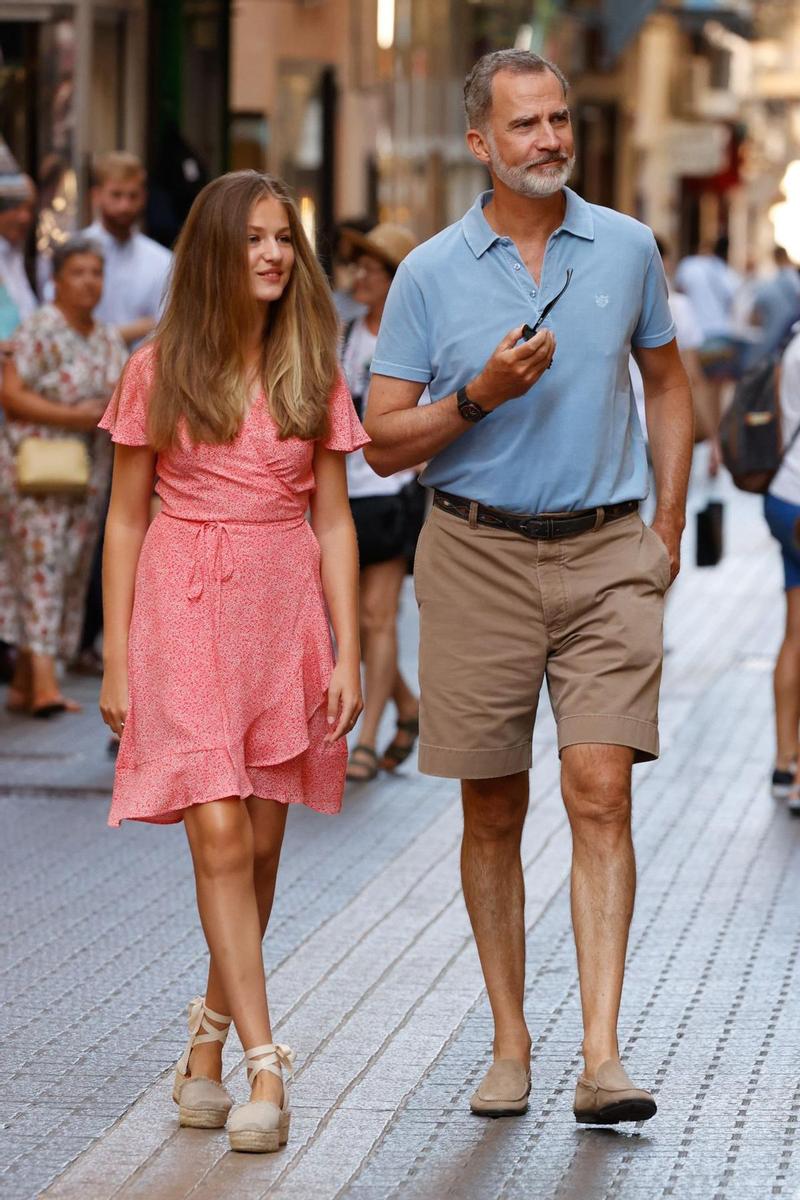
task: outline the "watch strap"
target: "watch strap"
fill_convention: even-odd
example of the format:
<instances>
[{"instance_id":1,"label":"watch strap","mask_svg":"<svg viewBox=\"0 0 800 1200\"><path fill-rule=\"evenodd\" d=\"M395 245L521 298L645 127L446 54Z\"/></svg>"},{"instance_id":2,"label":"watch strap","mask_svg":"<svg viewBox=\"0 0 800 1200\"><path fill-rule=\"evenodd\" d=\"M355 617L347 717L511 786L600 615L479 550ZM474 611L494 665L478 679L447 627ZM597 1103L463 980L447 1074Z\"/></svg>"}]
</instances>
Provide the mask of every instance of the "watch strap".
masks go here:
<instances>
[{"instance_id":1,"label":"watch strap","mask_svg":"<svg viewBox=\"0 0 800 1200\"><path fill-rule=\"evenodd\" d=\"M468 396L466 386L457 389L456 396L458 409L463 418L473 423L476 423L488 415L488 412Z\"/></svg>"}]
</instances>

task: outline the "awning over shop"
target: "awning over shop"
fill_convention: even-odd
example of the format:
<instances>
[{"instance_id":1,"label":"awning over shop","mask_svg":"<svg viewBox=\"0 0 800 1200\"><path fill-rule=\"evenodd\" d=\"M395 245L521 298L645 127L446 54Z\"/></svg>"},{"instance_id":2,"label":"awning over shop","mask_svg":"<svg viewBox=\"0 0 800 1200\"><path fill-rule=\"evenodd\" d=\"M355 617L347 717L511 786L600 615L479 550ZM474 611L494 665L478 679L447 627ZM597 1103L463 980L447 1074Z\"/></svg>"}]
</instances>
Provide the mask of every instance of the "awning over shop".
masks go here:
<instances>
[{"instance_id":1,"label":"awning over shop","mask_svg":"<svg viewBox=\"0 0 800 1200\"><path fill-rule=\"evenodd\" d=\"M659 7L673 14L689 27L700 29L706 21L716 21L743 37L750 37L753 33L753 0L673 0L659 3L659 0L603 0L602 12L605 29L605 54L607 62L613 63L635 35L647 17Z\"/></svg>"},{"instance_id":2,"label":"awning over shop","mask_svg":"<svg viewBox=\"0 0 800 1200\"><path fill-rule=\"evenodd\" d=\"M607 61L613 62L633 37L649 14L658 7L659 0L604 0L603 8L605 29L605 48Z\"/></svg>"},{"instance_id":3,"label":"awning over shop","mask_svg":"<svg viewBox=\"0 0 800 1200\"><path fill-rule=\"evenodd\" d=\"M753 37L753 5L752 0L676 0L673 7L677 10L683 24L700 29L706 21L715 21L742 37Z\"/></svg>"}]
</instances>

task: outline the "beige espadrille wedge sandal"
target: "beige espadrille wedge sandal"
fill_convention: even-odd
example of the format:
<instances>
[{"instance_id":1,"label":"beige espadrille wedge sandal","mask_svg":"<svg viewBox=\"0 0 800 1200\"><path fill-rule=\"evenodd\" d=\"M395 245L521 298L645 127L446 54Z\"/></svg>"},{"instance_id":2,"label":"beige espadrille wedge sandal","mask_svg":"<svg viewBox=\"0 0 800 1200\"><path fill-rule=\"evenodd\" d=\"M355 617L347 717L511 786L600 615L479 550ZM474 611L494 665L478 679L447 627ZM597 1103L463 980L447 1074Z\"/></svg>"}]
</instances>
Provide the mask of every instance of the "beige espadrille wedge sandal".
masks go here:
<instances>
[{"instance_id":1,"label":"beige espadrille wedge sandal","mask_svg":"<svg viewBox=\"0 0 800 1200\"><path fill-rule=\"evenodd\" d=\"M287 1045L265 1044L245 1052L248 1082L251 1086L257 1074L262 1071L268 1071L282 1080L282 1066L288 1073L288 1078L283 1080L283 1099L281 1106L269 1101L250 1101L233 1109L228 1118L227 1125L231 1149L235 1151L262 1153L278 1151L288 1141L290 1122L290 1111L288 1095L295 1059L294 1053Z\"/></svg>"},{"instance_id":2,"label":"beige espadrille wedge sandal","mask_svg":"<svg viewBox=\"0 0 800 1200\"><path fill-rule=\"evenodd\" d=\"M189 1058L194 1045L216 1042L225 1045L232 1017L221 1015L206 1007L203 996L191 1001L188 1012L189 1039L183 1054L177 1064L173 1089L173 1099L179 1107L180 1126L211 1129L224 1127L233 1102L232 1098L223 1084L203 1076L193 1076L189 1074ZM207 1017L224 1027L219 1029L212 1026Z\"/></svg>"}]
</instances>

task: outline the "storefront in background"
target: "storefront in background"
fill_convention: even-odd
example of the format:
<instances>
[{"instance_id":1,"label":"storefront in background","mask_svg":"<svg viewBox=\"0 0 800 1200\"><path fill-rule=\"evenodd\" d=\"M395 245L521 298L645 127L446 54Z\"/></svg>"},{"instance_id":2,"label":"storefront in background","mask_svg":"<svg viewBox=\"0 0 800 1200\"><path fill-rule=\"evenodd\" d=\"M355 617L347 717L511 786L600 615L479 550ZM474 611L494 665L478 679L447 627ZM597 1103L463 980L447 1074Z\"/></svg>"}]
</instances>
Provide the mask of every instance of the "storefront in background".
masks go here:
<instances>
[{"instance_id":1,"label":"storefront in background","mask_svg":"<svg viewBox=\"0 0 800 1200\"><path fill-rule=\"evenodd\" d=\"M72 0L54 5L33 0L14 0L12 4L0 3L0 129L20 165L36 180L40 188L41 214L38 237L42 249L65 237L88 220L88 188L91 153L123 146L141 154L144 148L145 85L140 64L144 61L145 0Z\"/></svg>"},{"instance_id":2,"label":"storefront in background","mask_svg":"<svg viewBox=\"0 0 800 1200\"><path fill-rule=\"evenodd\" d=\"M123 149L139 155L149 168L151 190L148 230L167 244L173 240L200 185L226 167L229 0L66 0L55 4L34 0L0 0L0 131L20 164L38 183L42 208L37 238L41 252L90 220L90 173L92 157L110 150Z\"/></svg>"}]
</instances>

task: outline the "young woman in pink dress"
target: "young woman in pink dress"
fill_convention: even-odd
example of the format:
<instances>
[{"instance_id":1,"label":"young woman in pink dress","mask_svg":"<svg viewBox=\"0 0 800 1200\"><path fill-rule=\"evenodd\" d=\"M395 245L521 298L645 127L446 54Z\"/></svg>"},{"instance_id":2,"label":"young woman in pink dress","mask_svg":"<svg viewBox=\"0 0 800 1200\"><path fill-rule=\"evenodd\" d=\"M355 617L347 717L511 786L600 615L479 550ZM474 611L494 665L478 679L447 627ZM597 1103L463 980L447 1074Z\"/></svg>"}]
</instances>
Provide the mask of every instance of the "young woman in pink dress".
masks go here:
<instances>
[{"instance_id":1,"label":"young woman in pink dress","mask_svg":"<svg viewBox=\"0 0 800 1200\"><path fill-rule=\"evenodd\" d=\"M358 559L346 488L344 455L367 441L337 366L337 323L330 292L283 184L267 176L244 170L217 179L199 193L177 244L167 309L152 341L133 355L102 423L117 445L104 557L105 671L100 704L104 720L121 738L109 824L131 819L161 823L184 822L192 855L200 917L211 956L205 996L190 1005L190 1040L176 1070L174 1094L184 1126L227 1127L232 1149L275 1151L288 1137L289 1112L282 1068L291 1070L293 1053L273 1043L261 949L272 903L287 806L299 802L329 814L340 809L347 757L345 738L361 710L357 608ZM252 1098L236 1109L221 1082L222 1045L232 1018L245 1050ZM150 525L149 511L154 481L162 509ZM337 642L334 664L329 619Z\"/></svg>"}]
</instances>

